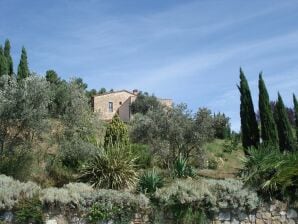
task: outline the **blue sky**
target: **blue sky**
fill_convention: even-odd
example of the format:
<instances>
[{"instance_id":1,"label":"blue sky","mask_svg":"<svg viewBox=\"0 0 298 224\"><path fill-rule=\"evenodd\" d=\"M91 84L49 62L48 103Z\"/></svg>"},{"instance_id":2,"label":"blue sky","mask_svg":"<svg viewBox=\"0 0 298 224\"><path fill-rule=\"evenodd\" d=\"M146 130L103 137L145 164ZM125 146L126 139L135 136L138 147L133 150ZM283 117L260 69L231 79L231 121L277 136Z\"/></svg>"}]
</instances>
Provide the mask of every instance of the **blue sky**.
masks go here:
<instances>
[{"instance_id":1,"label":"blue sky","mask_svg":"<svg viewBox=\"0 0 298 224\"><path fill-rule=\"evenodd\" d=\"M292 93L298 94L298 1L262 0L247 1L231 0L203 0L199 1L183 0L80 0L38 0L0 0L0 41L10 38L15 67L18 63L22 44L27 48L30 69L42 75L47 69L54 69L65 79L75 76L81 76L90 88L125 89L131 90L135 88L152 93L160 97L171 98L177 103L184 102L194 111L201 107L207 107L216 112L225 112L231 119L233 129L240 130L239 108L239 94L236 87L239 77L239 66L243 68L248 79L256 107L257 103L257 87L258 73L262 71L271 99L275 99L279 90L287 105L291 105Z\"/></svg>"}]
</instances>

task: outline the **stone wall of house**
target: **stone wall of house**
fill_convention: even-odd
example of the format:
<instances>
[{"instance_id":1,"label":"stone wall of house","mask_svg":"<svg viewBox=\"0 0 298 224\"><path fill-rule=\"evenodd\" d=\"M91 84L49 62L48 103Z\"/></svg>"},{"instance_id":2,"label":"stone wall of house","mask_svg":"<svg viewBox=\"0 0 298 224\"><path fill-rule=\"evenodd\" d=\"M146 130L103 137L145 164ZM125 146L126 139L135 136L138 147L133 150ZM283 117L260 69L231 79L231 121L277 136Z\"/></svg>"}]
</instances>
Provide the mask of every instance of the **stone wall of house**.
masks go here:
<instances>
[{"instance_id":1,"label":"stone wall of house","mask_svg":"<svg viewBox=\"0 0 298 224\"><path fill-rule=\"evenodd\" d=\"M170 108L173 107L173 101L170 99L158 99L159 102L163 105Z\"/></svg>"},{"instance_id":2,"label":"stone wall of house","mask_svg":"<svg viewBox=\"0 0 298 224\"><path fill-rule=\"evenodd\" d=\"M112 120L113 116L118 112L120 107L128 100L130 100L130 97L135 95L126 91L118 91L120 92L109 93L93 97L93 108L95 112L99 112L100 114L100 118L103 120ZM109 110L109 105L110 101L113 105L113 110L111 113Z\"/></svg>"}]
</instances>

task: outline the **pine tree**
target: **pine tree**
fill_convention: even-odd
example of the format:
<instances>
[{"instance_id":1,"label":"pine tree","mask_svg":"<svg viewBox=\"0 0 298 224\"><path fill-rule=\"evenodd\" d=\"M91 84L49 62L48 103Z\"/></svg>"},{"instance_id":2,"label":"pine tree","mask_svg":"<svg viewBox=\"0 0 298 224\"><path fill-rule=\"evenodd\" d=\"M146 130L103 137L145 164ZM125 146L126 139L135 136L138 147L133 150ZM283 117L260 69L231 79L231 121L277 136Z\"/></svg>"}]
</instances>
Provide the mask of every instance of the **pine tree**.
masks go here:
<instances>
[{"instance_id":1,"label":"pine tree","mask_svg":"<svg viewBox=\"0 0 298 224\"><path fill-rule=\"evenodd\" d=\"M2 46L0 44L0 77L4 75L7 75L7 66L6 59L4 55Z\"/></svg>"},{"instance_id":2,"label":"pine tree","mask_svg":"<svg viewBox=\"0 0 298 224\"><path fill-rule=\"evenodd\" d=\"M262 75L260 72L259 79L259 107L261 126L261 137L264 144L268 145L272 145L278 147L278 135L276 126L271 108L269 97L265 84L262 77Z\"/></svg>"},{"instance_id":3,"label":"pine tree","mask_svg":"<svg viewBox=\"0 0 298 224\"><path fill-rule=\"evenodd\" d=\"M259 134L258 125L256 119L254 108L248 83L244 74L241 68L240 69L240 86L238 86L238 88L240 92L240 98L241 102L240 109L241 124L242 140L243 147L246 149L252 146L257 147L259 144Z\"/></svg>"},{"instance_id":4,"label":"pine tree","mask_svg":"<svg viewBox=\"0 0 298 224\"><path fill-rule=\"evenodd\" d=\"M278 99L275 107L274 114L274 118L276 122L277 126L278 133L279 139L279 144L280 150L284 151L285 150L289 151L293 151L295 147L294 141L294 137L293 133L292 128L289 121L284 103L283 102L282 98L278 92Z\"/></svg>"},{"instance_id":5,"label":"pine tree","mask_svg":"<svg viewBox=\"0 0 298 224\"><path fill-rule=\"evenodd\" d=\"M12 76L13 74L13 62L12 58L10 54L10 48L11 48L9 40L7 39L5 42L4 51L4 55L6 59L7 67L7 69L8 75Z\"/></svg>"},{"instance_id":6,"label":"pine tree","mask_svg":"<svg viewBox=\"0 0 298 224\"><path fill-rule=\"evenodd\" d=\"M28 77L30 74L28 66L27 55L26 50L23 46L22 50L20 62L18 68L17 79L20 80Z\"/></svg>"},{"instance_id":7,"label":"pine tree","mask_svg":"<svg viewBox=\"0 0 298 224\"><path fill-rule=\"evenodd\" d=\"M293 96L294 108L295 114L295 118L296 134L296 141L298 145L298 102L294 93Z\"/></svg>"}]
</instances>

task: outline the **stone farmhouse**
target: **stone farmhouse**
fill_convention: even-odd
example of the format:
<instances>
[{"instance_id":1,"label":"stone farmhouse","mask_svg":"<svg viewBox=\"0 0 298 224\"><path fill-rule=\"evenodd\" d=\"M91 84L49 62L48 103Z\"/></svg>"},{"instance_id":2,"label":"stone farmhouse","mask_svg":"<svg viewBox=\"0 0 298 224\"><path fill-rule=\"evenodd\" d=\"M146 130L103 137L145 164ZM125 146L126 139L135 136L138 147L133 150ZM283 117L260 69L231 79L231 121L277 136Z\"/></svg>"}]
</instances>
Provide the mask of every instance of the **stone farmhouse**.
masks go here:
<instances>
[{"instance_id":1,"label":"stone farmhouse","mask_svg":"<svg viewBox=\"0 0 298 224\"><path fill-rule=\"evenodd\" d=\"M132 117L130 106L131 106L132 102L134 102L138 94L138 90L133 90L132 92L125 90L121 90L119 91L111 92L98 95L92 97L92 103L93 111L95 112L99 112L100 115L102 120L106 120L107 121L112 120L113 116L117 113L121 119L122 120L126 122L130 121ZM172 107L173 103L171 99L159 99L158 97L159 102L164 105L170 107Z\"/></svg>"}]
</instances>

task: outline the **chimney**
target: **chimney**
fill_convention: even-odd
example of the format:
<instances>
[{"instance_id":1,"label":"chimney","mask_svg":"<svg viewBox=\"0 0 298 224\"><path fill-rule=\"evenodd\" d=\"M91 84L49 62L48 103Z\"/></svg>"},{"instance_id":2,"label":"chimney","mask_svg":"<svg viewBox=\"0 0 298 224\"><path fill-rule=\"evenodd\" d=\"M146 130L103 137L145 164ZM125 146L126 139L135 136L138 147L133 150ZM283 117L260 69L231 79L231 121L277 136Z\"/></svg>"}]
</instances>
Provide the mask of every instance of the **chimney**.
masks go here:
<instances>
[{"instance_id":1,"label":"chimney","mask_svg":"<svg viewBox=\"0 0 298 224\"><path fill-rule=\"evenodd\" d=\"M138 95L139 91L136 89L135 88L132 92L134 93L132 94Z\"/></svg>"}]
</instances>

